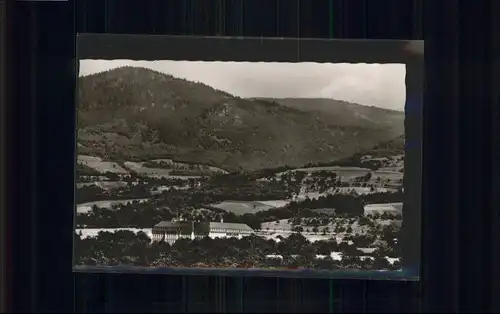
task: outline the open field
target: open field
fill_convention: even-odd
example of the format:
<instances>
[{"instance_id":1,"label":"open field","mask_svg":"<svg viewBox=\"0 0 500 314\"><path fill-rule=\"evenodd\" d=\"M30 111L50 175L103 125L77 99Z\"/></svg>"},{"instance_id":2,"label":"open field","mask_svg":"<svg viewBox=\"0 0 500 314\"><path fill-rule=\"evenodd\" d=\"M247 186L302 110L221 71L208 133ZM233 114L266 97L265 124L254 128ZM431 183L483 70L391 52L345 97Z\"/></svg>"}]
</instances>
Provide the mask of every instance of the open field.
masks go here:
<instances>
[{"instance_id":1,"label":"open field","mask_svg":"<svg viewBox=\"0 0 500 314\"><path fill-rule=\"evenodd\" d=\"M329 240L333 238L338 241L342 241L343 237L341 236L337 236L333 234L322 235L320 234L314 234L302 233L303 236L310 242L322 241ZM294 233L290 231L291 232L277 232L273 233L265 232L257 232L256 235L260 236L268 240L271 240L279 242L281 241L280 238L286 238L290 236L290 235Z\"/></svg>"},{"instance_id":2,"label":"open field","mask_svg":"<svg viewBox=\"0 0 500 314\"><path fill-rule=\"evenodd\" d=\"M171 159L156 159L150 161L157 164L162 167L160 168L175 170L196 170L209 172L213 173L224 174L229 174L226 170L216 167L198 164L189 164L185 163L177 162Z\"/></svg>"},{"instance_id":3,"label":"open field","mask_svg":"<svg viewBox=\"0 0 500 314\"><path fill-rule=\"evenodd\" d=\"M90 186L95 186L100 188L104 190L111 190L120 188L124 188L128 186L127 182L123 181L96 181L94 182L80 182L76 184L77 188L87 187Z\"/></svg>"},{"instance_id":4,"label":"open field","mask_svg":"<svg viewBox=\"0 0 500 314\"><path fill-rule=\"evenodd\" d=\"M76 188L79 189L85 187L96 186L96 182L77 182L76 184Z\"/></svg>"},{"instance_id":5,"label":"open field","mask_svg":"<svg viewBox=\"0 0 500 314\"><path fill-rule=\"evenodd\" d=\"M269 200L265 201L259 201L257 202L266 206L270 206L274 208L284 207L285 206L289 204L291 202L288 200Z\"/></svg>"},{"instance_id":6,"label":"open field","mask_svg":"<svg viewBox=\"0 0 500 314\"><path fill-rule=\"evenodd\" d=\"M298 168L290 171L299 171L311 173L320 171L339 172L346 171L344 172L353 171L371 171L371 170L367 168L355 167L332 166L327 166L323 167L316 167Z\"/></svg>"},{"instance_id":7,"label":"open field","mask_svg":"<svg viewBox=\"0 0 500 314\"><path fill-rule=\"evenodd\" d=\"M171 175L171 172L175 171L174 169L156 168L151 168L144 166L145 162L134 162L128 161L123 164L126 168L140 175L145 176L159 178L163 178L182 179L199 178L202 176L191 176L175 175Z\"/></svg>"},{"instance_id":8,"label":"open field","mask_svg":"<svg viewBox=\"0 0 500 314\"><path fill-rule=\"evenodd\" d=\"M253 201L224 201L222 202L210 205L210 206L233 213L236 215L252 214L257 212L264 211L274 208L273 206L267 205L259 202Z\"/></svg>"},{"instance_id":9,"label":"open field","mask_svg":"<svg viewBox=\"0 0 500 314\"><path fill-rule=\"evenodd\" d=\"M318 192L310 191L310 189L306 187L302 187L300 192L297 196L299 200L303 200L307 197L311 199L316 199L322 196L325 196L329 194L348 194L354 192L359 195L374 193L396 192L398 189L387 188L383 188L377 187L372 189L371 187L340 187L330 188L322 193Z\"/></svg>"},{"instance_id":10,"label":"open field","mask_svg":"<svg viewBox=\"0 0 500 314\"><path fill-rule=\"evenodd\" d=\"M81 204L77 204L77 213L87 213L91 211L93 206L96 206L100 208L108 208L106 209L112 208L113 205L126 204L131 204L134 202L145 202L149 200L147 199L128 199L124 200L110 200L98 201L83 203Z\"/></svg>"},{"instance_id":11,"label":"open field","mask_svg":"<svg viewBox=\"0 0 500 314\"><path fill-rule=\"evenodd\" d=\"M335 173L339 177L340 177L344 180L352 180L358 177L364 176L371 172L372 176L371 181L374 182L379 178L384 181L397 181L403 179L403 173L399 172L400 167L386 168L382 168L378 170L372 170L367 168L355 167L351 167L332 166L328 167L320 167L300 168L286 171L278 174L278 176L285 173L290 172L304 172L308 173L309 178L314 178L316 172L326 171L331 173Z\"/></svg>"},{"instance_id":12,"label":"open field","mask_svg":"<svg viewBox=\"0 0 500 314\"><path fill-rule=\"evenodd\" d=\"M159 185L160 186L156 186L150 190L152 195L157 195L162 193L173 189L178 190L184 190L189 189L189 186L187 185L177 185L173 186Z\"/></svg>"},{"instance_id":13,"label":"open field","mask_svg":"<svg viewBox=\"0 0 500 314\"><path fill-rule=\"evenodd\" d=\"M291 202L288 200L279 200L257 201L231 201L230 200L208 205L211 207L214 207L225 211L233 213L236 215L252 214L255 213L268 210L270 209L283 207L289 204Z\"/></svg>"},{"instance_id":14,"label":"open field","mask_svg":"<svg viewBox=\"0 0 500 314\"><path fill-rule=\"evenodd\" d=\"M192 178L200 178L200 175L180 175L172 174L176 171L188 169L188 164L176 163L168 159L153 160L151 161L161 165L165 165L165 167L152 168L144 165L148 162L137 162L127 161L123 163L124 167L120 166L117 162L105 161L101 158L87 155L78 155L77 162L82 165L89 167L98 172L103 174L108 172L126 175L132 172L136 173L139 175L154 178L166 178L186 180ZM227 172L219 168L200 165L194 165L190 167L198 167L206 171L207 174L223 173L224 174ZM171 164L171 168L166 167Z\"/></svg>"},{"instance_id":15,"label":"open field","mask_svg":"<svg viewBox=\"0 0 500 314\"><path fill-rule=\"evenodd\" d=\"M126 170L117 163L116 162L104 161L99 157L95 157L86 155L78 155L77 160L78 163L84 165L93 169L101 173L112 172L110 173L126 174L129 172Z\"/></svg>"},{"instance_id":16,"label":"open field","mask_svg":"<svg viewBox=\"0 0 500 314\"><path fill-rule=\"evenodd\" d=\"M334 173L338 176L343 178L344 180L348 180L365 175L373 171L367 168L353 167L328 166L330 167L321 167L299 168L288 171L293 172L304 172L308 174L314 176L315 172L325 171L329 172Z\"/></svg>"},{"instance_id":17,"label":"open field","mask_svg":"<svg viewBox=\"0 0 500 314\"><path fill-rule=\"evenodd\" d=\"M98 181L97 183L96 181L96 186L106 190L110 190L119 188L123 188L128 186L127 182L123 181Z\"/></svg>"},{"instance_id":18,"label":"open field","mask_svg":"<svg viewBox=\"0 0 500 314\"><path fill-rule=\"evenodd\" d=\"M152 229L150 228L141 229L135 228L101 228L97 229L75 229L75 233L80 236L81 239L89 238L97 236L100 232L107 232L114 233L118 231L130 231L136 233L141 232L141 231L148 235L148 237L152 238Z\"/></svg>"},{"instance_id":19,"label":"open field","mask_svg":"<svg viewBox=\"0 0 500 314\"><path fill-rule=\"evenodd\" d=\"M403 179L403 173L396 171L384 171L378 170L372 172L372 179L374 178L378 178L378 177L382 180L386 180L396 182Z\"/></svg>"},{"instance_id":20,"label":"open field","mask_svg":"<svg viewBox=\"0 0 500 314\"><path fill-rule=\"evenodd\" d=\"M402 214L403 203L385 203L383 204L373 204L365 205L364 207L365 215L382 214L384 213L397 215L398 214Z\"/></svg>"},{"instance_id":21,"label":"open field","mask_svg":"<svg viewBox=\"0 0 500 314\"><path fill-rule=\"evenodd\" d=\"M287 200L280 200L258 201L228 201L230 200L210 205L210 206L227 211L233 213L237 215L251 214L275 208L284 207L291 202Z\"/></svg>"},{"instance_id":22,"label":"open field","mask_svg":"<svg viewBox=\"0 0 500 314\"><path fill-rule=\"evenodd\" d=\"M311 199L317 199L326 196L330 194L346 194L350 193L354 191L358 195L374 193L394 192L398 191L396 189L384 188L375 188L374 191L370 191L370 188L349 187L345 188L332 189L323 193L307 191L304 188L297 196L297 201L303 201L307 198Z\"/></svg>"},{"instance_id":23,"label":"open field","mask_svg":"<svg viewBox=\"0 0 500 314\"><path fill-rule=\"evenodd\" d=\"M378 169L378 171L382 171L397 172L401 172L401 170L404 170L404 166L396 166L392 167L382 167Z\"/></svg>"}]
</instances>

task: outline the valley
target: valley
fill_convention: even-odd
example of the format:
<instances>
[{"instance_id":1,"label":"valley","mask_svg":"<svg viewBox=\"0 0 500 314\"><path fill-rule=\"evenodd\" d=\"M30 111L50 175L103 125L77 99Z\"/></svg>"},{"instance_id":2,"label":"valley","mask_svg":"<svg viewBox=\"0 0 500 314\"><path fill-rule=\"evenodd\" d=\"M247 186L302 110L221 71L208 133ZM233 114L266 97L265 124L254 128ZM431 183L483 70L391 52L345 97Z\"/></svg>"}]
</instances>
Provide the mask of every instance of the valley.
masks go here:
<instances>
[{"instance_id":1,"label":"valley","mask_svg":"<svg viewBox=\"0 0 500 314\"><path fill-rule=\"evenodd\" d=\"M303 263L329 268L351 267L397 268L402 249L397 244L403 215L404 143L404 113L332 100L312 99L282 99L240 98L202 84L181 79L143 68L124 67L80 78L76 173L76 217L77 265L93 265L128 264L161 267L173 266L199 267L203 264L220 267L285 267L286 263L297 263L297 256L310 256ZM108 242L135 242L140 240L145 250L153 250L157 256L146 259L137 253L112 256L105 252ZM221 260L209 254L196 257L193 252L220 250L219 244L232 251L216 253L226 257ZM249 240L261 243L252 256L246 248ZM273 255L289 261L276 264ZM344 260L339 264L331 258L332 254Z\"/></svg>"}]
</instances>

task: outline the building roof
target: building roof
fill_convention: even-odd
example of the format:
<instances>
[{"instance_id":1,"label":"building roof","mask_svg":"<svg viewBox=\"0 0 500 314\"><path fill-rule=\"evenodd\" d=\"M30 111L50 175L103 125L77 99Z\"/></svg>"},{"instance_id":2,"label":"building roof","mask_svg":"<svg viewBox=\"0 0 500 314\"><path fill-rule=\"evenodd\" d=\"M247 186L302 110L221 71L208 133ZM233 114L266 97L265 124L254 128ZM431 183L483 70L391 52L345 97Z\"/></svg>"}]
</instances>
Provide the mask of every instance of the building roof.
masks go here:
<instances>
[{"instance_id":1,"label":"building roof","mask_svg":"<svg viewBox=\"0 0 500 314\"><path fill-rule=\"evenodd\" d=\"M178 222L166 221L162 221L153 226L155 227L166 228L166 227L175 228L182 228L187 226L191 226L191 224L186 222Z\"/></svg>"},{"instance_id":2,"label":"building roof","mask_svg":"<svg viewBox=\"0 0 500 314\"><path fill-rule=\"evenodd\" d=\"M248 226L248 225L240 223L228 223L214 222L210 222L210 229L216 229L214 228L221 229L228 229L244 231L253 231L253 229Z\"/></svg>"},{"instance_id":3,"label":"building roof","mask_svg":"<svg viewBox=\"0 0 500 314\"><path fill-rule=\"evenodd\" d=\"M209 228L208 224L204 223L193 223L189 221L179 221L175 222L171 221L162 221L155 225L152 230L156 230L160 229L164 231L177 232L183 233L187 234L193 232L193 224L194 226L194 232L197 234L209 234Z\"/></svg>"}]
</instances>

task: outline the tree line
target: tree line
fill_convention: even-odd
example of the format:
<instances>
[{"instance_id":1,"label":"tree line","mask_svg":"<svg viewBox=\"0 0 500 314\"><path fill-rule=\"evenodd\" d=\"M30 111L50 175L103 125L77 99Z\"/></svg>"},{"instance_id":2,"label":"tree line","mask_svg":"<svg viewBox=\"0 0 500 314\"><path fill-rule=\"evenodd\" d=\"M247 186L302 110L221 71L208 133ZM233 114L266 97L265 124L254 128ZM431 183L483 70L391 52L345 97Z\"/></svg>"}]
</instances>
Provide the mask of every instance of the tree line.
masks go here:
<instances>
[{"instance_id":1,"label":"tree line","mask_svg":"<svg viewBox=\"0 0 500 314\"><path fill-rule=\"evenodd\" d=\"M222 268L287 268L342 269L398 269L400 264L390 265L386 257L400 257L400 250L396 247L387 247L375 250L372 254L364 253L355 247L364 239L359 240L356 244L343 241L339 243L334 239L322 241L310 242L300 234L296 233L286 238L280 238L279 242L255 236L245 237L241 239L233 238L212 239L207 237L195 240L185 239L180 239L171 245L165 242L157 243L152 243L147 235L142 232L135 234L129 231L118 231L114 233L102 232L93 238L81 239L79 235L75 234L75 260L77 265L95 265L104 266L123 265L157 267L199 267ZM341 261L336 260L331 257L331 252L340 252L343 257ZM361 256L371 256L365 259Z\"/></svg>"}]
</instances>

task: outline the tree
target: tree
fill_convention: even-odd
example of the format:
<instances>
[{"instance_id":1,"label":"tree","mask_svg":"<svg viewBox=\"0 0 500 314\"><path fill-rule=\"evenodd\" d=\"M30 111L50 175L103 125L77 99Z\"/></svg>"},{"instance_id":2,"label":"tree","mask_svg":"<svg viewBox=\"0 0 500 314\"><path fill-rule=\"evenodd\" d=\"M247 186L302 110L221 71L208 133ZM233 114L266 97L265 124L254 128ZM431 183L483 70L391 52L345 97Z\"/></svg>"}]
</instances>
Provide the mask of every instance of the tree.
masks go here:
<instances>
[{"instance_id":1,"label":"tree","mask_svg":"<svg viewBox=\"0 0 500 314\"><path fill-rule=\"evenodd\" d=\"M370 181L372 177L372 173L370 172L368 172L363 178L364 181L366 182Z\"/></svg>"},{"instance_id":2,"label":"tree","mask_svg":"<svg viewBox=\"0 0 500 314\"><path fill-rule=\"evenodd\" d=\"M309 246L309 242L308 241L302 234L298 233L293 233L287 238L282 241L278 244L278 251L282 254L299 254L303 251L305 247Z\"/></svg>"},{"instance_id":3,"label":"tree","mask_svg":"<svg viewBox=\"0 0 500 314\"><path fill-rule=\"evenodd\" d=\"M317 259L313 262L312 267L316 269L320 269L331 270L339 269L340 265L340 263L338 261L334 260L329 256L324 257L326 258Z\"/></svg>"},{"instance_id":4,"label":"tree","mask_svg":"<svg viewBox=\"0 0 500 314\"><path fill-rule=\"evenodd\" d=\"M373 268L377 270L386 270L391 268L391 266L387 259L385 257L377 256L376 256L374 261L373 264Z\"/></svg>"},{"instance_id":5,"label":"tree","mask_svg":"<svg viewBox=\"0 0 500 314\"><path fill-rule=\"evenodd\" d=\"M292 228L293 233L294 232L296 232L300 233L304 231L303 227L301 226L296 226Z\"/></svg>"},{"instance_id":6,"label":"tree","mask_svg":"<svg viewBox=\"0 0 500 314\"><path fill-rule=\"evenodd\" d=\"M354 268L352 269L360 268L362 261L360 257L359 256L347 255L344 254L341 262L342 266L346 268Z\"/></svg>"},{"instance_id":7,"label":"tree","mask_svg":"<svg viewBox=\"0 0 500 314\"><path fill-rule=\"evenodd\" d=\"M120 180L120 176L116 173L108 171L105 175L106 175L106 176L109 180L114 181ZM116 168L116 166L117 165L113 164L113 168Z\"/></svg>"},{"instance_id":8,"label":"tree","mask_svg":"<svg viewBox=\"0 0 500 314\"><path fill-rule=\"evenodd\" d=\"M393 242L396 237L397 239L397 233L395 229L392 225L388 225L382 230L381 239L381 240L391 243Z\"/></svg>"},{"instance_id":9,"label":"tree","mask_svg":"<svg viewBox=\"0 0 500 314\"><path fill-rule=\"evenodd\" d=\"M318 254L323 255L329 255L333 252L337 250L338 248L337 242L334 240L331 240L327 241L318 241L313 244L316 246L316 250Z\"/></svg>"}]
</instances>

